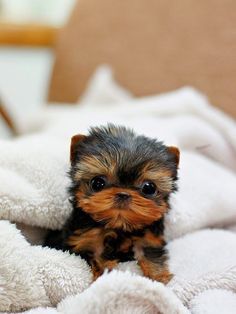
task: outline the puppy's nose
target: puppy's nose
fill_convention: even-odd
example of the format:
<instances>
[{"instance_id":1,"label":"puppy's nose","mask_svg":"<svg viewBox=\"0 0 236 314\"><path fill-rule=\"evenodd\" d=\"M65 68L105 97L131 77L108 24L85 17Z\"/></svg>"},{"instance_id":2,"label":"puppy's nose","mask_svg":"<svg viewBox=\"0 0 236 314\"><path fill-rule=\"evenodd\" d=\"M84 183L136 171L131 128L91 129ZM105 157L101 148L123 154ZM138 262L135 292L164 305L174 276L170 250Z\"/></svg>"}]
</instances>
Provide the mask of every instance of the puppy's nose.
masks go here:
<instances>
[{"instance_id":1,"label":"puppy's nose","mask_svg":"<svg viewBox=\"0 0 236 314\"><path fill-rule=\"evenodd\" d=\"M125 192L120 192L116 194L116 197L120 200L127 200L131 198L131 195L129 193Z\"/></svg>"}]
</instances>

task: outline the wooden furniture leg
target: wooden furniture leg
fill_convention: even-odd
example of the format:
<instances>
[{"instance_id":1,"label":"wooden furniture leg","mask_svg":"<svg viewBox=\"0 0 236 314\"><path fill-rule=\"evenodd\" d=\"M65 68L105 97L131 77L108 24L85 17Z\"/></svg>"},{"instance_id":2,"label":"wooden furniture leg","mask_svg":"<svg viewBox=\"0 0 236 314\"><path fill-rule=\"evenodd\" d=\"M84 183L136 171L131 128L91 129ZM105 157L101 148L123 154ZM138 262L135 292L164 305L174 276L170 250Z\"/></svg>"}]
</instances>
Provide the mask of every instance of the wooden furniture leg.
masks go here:
<instances>
[{"instance_id":1,"label":"wooden furniture leg","mask_svg":"<svg viewBox=\"0 0 236 314\"><path fill-rule=\"evenodd\" d=\"M18 133L15 125L9 114L3 105L2 101L0 99L0 115L3 119L10 130L11 130L12 134L16 136Z\"/></svg>"}]
</instances>

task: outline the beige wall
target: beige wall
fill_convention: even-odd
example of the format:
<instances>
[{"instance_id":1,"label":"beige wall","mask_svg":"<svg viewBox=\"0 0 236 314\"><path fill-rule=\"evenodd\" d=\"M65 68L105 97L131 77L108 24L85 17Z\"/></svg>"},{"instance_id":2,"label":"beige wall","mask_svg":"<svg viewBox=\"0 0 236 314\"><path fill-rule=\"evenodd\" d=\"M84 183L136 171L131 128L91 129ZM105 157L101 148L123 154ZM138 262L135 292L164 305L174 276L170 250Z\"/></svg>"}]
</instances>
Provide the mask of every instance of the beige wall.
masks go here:
<instances>
[{"instance_id":1,"label":"beige wall","mask_svg":"<svg viewBox=\"0 0 236 314\"><path fill-rule=\"evenodd\" d=\"M190 0L177 1L173 0L127 0L123 1L111 0L80 0L67 26L60 34L57 47L57 58L53 74L49 100L75 102L85 87L87 81L96 66L102 63L107 63L113 66L116 79L123 85L137 95L145 95L172 90L185 85L191 85L205 93L213 104L236 116L236 12L236 0L206 0L202 1Z\"/></svg>"}]
</instances>

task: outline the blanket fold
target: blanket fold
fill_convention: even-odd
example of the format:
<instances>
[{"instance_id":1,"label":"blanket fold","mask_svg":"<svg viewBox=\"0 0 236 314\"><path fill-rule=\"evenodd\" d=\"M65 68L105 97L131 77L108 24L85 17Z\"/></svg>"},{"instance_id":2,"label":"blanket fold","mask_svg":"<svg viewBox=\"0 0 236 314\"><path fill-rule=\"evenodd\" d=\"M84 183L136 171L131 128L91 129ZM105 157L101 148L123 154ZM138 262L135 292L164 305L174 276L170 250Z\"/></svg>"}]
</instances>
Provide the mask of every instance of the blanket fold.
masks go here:
<instances>
[{"instance_id":1,"label":"blanket fold","mask_svg":"<svg viewBox=\"0 0 236 314\"><path fill-rule=\"evenodd\" d=\"M68 295L79 293L90 285L92 278L89 268L85 261L78 257L69 254L39 246L32 246L27 242L18 229L7 221L0 221L0 307L1 311L12 312L20 311L29 308L41 306L56 306L62 299Z\"/></svg>"},{"instance_id":2,"label":"blanket fold","mask_svg":"<svg viewBox=\"0 0 236 314\"><path fill-rule=\"evenodd\" d=\"M9 141L0 140L0 312L17 312L27 310L29 314L46 313L61 313L65 314L86 313L177 313L181 314L222 313L223 307L229 314L236 303L236 196L235 192L236 182L236 127L234 121L208 104L207 99L195 90L187 88L163 95L136 99L110 82L110 71L104 70L92 80L81 107L45 109L37 117L44 120L41 130L34 134L22 136L15 140ZM138 133L161 139L168 145L180 146L181 154L179 174L179 191L171 199L171 210L165 217L165 235L168 241L169 265L174 276L170 283L166 286L143 277L135 261L119 265L117 270L105 274L93 283L90 268L80 257L35 245L42 242L46 229L60 229L70 214L71 209L67 194L68 178L70 137L77 133L86 133L89 126L102 124L111 122L132 127ZM107 83L101 86L95 82L102 79ZM221 305L213 301L221 298ZM100 101L96 108L96 99ZM233 231L222 230L229 228ZM90 103L90 89L92 94Z\"/></svg>"}]
</instances>

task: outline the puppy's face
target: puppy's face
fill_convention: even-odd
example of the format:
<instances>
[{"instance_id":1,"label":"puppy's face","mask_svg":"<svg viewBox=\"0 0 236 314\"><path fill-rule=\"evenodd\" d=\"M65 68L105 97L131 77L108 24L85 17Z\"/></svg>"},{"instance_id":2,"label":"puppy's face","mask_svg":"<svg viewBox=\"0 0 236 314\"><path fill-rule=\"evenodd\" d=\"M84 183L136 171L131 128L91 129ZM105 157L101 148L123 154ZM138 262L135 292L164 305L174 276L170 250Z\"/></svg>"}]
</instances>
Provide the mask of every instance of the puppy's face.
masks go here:
<instances>
[{"instance_id":1,"label":"puppy's face","mask_svg":"<svg viewBox=\"0 0 236 314\"><path fill-rule=\"evenodd\" d=\"M160 143L142 136L135 136L131 131L124 128L118 128L112 126L102 129L93 129L88 137L79 135L72 138L71 153L71 175L73 183L73 195L75 198L76 206L80 207L96 221L104 224L105 228L123 229L125 231L131 231L140 229L162 218L168 209L168 200L170 193L176 189L175 183L177 176L177 169L179 154L177 149L173 147L169 148Z\"/></svg>"}]
</instances>

